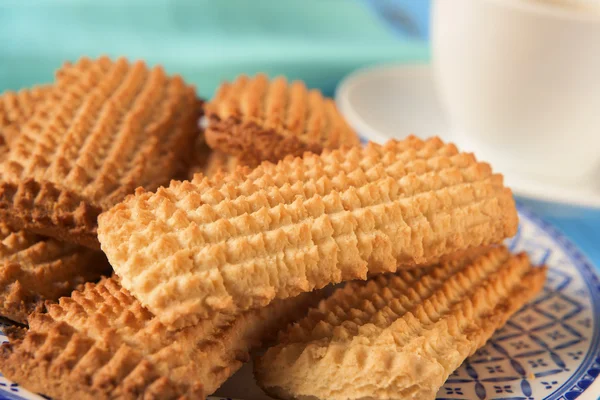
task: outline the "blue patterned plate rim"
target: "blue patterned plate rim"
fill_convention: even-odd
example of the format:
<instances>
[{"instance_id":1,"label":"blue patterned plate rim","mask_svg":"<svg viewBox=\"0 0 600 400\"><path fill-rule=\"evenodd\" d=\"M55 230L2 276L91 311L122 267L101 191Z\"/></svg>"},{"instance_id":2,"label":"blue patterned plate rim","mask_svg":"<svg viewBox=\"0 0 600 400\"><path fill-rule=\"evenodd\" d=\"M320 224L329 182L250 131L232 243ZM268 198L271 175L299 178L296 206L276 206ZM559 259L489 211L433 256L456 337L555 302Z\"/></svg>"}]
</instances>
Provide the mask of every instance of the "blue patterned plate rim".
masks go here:
<instances>
[{"instance_id":1,"label":"blue patterned plate rim","mask_svg":"<svg viewBox=\"0 0 600 400\"><path fill-rule=\"evenodd\" d=\"M536 224L553 238L556 242L565 252L576 267L578 272L582 275L589 289L590 296L592 301L592 314L596 319L600 314L600 278L595 269L590 259L562 232L556 227L539 216L525 206L517 202L517 208L519 213ZM590 345L590 349L584 361L568 380L561 385L553 394L543 400L574 399L585 392L578 393L572 391L562 392L565 387L569 387L573 388L584 381L586 377L591 376L592 380L588 387L591 386L600 374L598 368L600 368L600 324L596 323L593 330L593 337ZM518 239L513 242L516 243Z\"/></svg>"}]
</instances>

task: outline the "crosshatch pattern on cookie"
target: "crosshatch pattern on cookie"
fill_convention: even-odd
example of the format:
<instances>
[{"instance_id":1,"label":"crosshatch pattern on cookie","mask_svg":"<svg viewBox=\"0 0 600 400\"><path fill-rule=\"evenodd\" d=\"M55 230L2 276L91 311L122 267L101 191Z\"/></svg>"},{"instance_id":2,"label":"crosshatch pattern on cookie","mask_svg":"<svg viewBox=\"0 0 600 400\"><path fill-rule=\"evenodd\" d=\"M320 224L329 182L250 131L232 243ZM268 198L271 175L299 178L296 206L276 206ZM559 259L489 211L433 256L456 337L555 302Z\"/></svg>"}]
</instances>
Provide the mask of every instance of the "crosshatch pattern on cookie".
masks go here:
<instances>
[{"instance_id":1,"label":"crosshatch pattern on cookie","mask_svg":"<svg viewBox=\"0 0 600 400\"><path fill-rule=\"evenodd\" d=\"M248 312L238 316L220 315L190 327L175 331L169 330L120 285L117 278L105 278L97 284L87 283L82 290L73 292L70 297L64 297L56 304L46 304L46 312L36 312L30 318L30 330L2 346L0 353L0 361L4 375L30 389L59 398L74 398L76 393L86 398L166 398L201 398L199 388L206 394L212 393L249 358L249 351L272 337L289 322L305 315L306 310L322 297L306 295L274 303L267 308Z\"/></svg>"},{"instance_id":2,"label":"crosshatch pattern on cookie","mask_svg":"<svg viewBox=\"0 0 600 400\"><path fill-rule=\"evenodd\" d=\"M249 167L241 160L235 156L229 155L217 150L211 150L202 139L196 146L192 163L188 173L188 179L193 180L195 174L202 174L202 175L210 178L219 173L227 174L236 171L238 167Z\"/></svg>"},{"instance_id":3,"label":"crosshatch pattern on cookie","mask_svg":"<svg viewBox=\"0 0 600 400\"><path fill-rule=\"evenodd\" d=\"M403 141L392 141L384 146L374 144L325 152L320 156L308 154L303 158L288 158L276 164L265 163L251 172L239 172L213 180L200 177L190 182L176 182L153 193L141 191L101 216L99 234L102 247L125 286L168 325L183 326L220 311L227 312L264 306L275 298L283 298L345 280L365 279L368 273L382 273L434 262L459 250L500 241L517 231L517 214L511 192L504 186L501 175L493 174L489 166L437 139L425 141L412 137Z\"/></svg>"},{"instance_id":4,"label":"crosshatch pattern on cookie","mask_svg":"<svg viewBox=\"0 0 600 400\"><path fill-rule=\"evenodd\" d=\"M186 171L198 132L197 121L201 111L194 88L185 84L179 76L168 77L161 67L148 68L143 62L128 63L124 58L113 61L105 57L97 60L83 59L74 64L68 64L58 71L53 93L58 94L57 101L46 102L22 128L3 162L0 189L0 215L13 226L98 248L96 233L97 215L103 210L115 204L138 187L154 190L178 174Z\"/></svg>"},{"instance_id":5,"label":"crosshatch pattern on cookie","mask_svg":"<svg viewBox=\"0 0 600 400\"><path fill-rule=\"evenodd\" d=\"M524 253L512 256L504 246L478 250L461 260L439 265L429 270L400 271L396 274L381 275L365 283L351 282L309 312L308 316L281 333L278 343L255 361L255 374L259 384L269 392L283 398L359 399L364 398L381 398L434 399L438 391L450 374L491 337L495 330L503 326L511 315L535 296L542 288L545 280L546 268L534 268Z\"/></svg>"},{"instance_id":6,"label":"crosshatch pattern on cookie","mask_svg":"<svg viewBox=\"0 0 600 400\"><path fill-rule=\"evenodd\" d=\"M44 86L39 86L29 89L24 89L17 92L11 91L7 91L0 94L0 161L2 161L8 151L8 146L17 138L21 128L33 115L45 100L51 96L51 85Z\"/></svg>"},{"instance_id":7,"label":"crosshatch pattern on cookie","mask_svg":"<svg viewBox=\"0 0 600 400\"><path fill-rule=\"evenodd\" d=\"M337 109L333 100L325 97L317 90L308 90L302 81L288 82L283 76L270 80L263 73L252 78L242 75L232 83L226 82L221 85L214 98L206 107L208 126L206 133L207 142L212 148L241 158L246 165L255 166L264 160L275 162L288 155L301 155L306 151L319 153L326 148L337 148L343 145L359 145L358 136L349 126Z\"/></svg>"},{"instance_id":8,"label":"crosshatch pattern on cookie","mask_svg":"<svg viewBox=\"0 0 600 400\"><path fill-rule=\"evenodd\" d=\"M77 286L86 282L98 280L104 274L109 274L112 270L103 253L76 245L61 242L23 231L14 231L5 224L0 222L0 316L25 324L29 314L35 310L40 309L47 300L56 301L62 296L70 294Z\"/></svg>"}]
</instances>

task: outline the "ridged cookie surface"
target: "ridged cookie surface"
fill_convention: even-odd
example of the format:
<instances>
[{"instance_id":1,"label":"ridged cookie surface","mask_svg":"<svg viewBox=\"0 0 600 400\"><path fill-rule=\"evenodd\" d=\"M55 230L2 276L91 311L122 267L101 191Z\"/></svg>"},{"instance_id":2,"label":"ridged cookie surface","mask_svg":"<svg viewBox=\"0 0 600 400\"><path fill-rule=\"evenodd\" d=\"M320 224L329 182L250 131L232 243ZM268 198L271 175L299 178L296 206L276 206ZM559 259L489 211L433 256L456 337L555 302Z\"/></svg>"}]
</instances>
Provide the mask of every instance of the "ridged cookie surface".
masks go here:
<instances>
[{"instance_id":1,"label":"ridged cookie surface","mask_svg":"<svg viewBox=\"0 0 600 400\"><path fill-rule=\"evenodd\" d=\"M16 227L95 248L99 247L96 236L97 215L140 187L152 190L167 183L171 178L187 171L194 142L198 134L197 120L201 112L194 88L185 84L179 76L169 77L161 67L149 68L142 62L130 63L123 59L112 61L106 57L95 60L83 59L74 64L69 64L58 71L53 91L57 98L46 102L23 127L1 166L0 199L0 217Z\"/></svg>"},{"instance_id":2,"label":"ridged cookie surface","mask_svg":"<svg viewBox=\"0 0 600 400\"><path fill-rule=\"evenodd\" d=\"M205 108L209 126L206 130L206 140L211 147L224 153L240 157L245 164L255 166L264 160L275 162L288 155L302 155L306 150L319 153L326 148L337 148L343 145L357 145L359 141L358 137L345 121L337 109L333 100L325 97L317 90L308 90L303 82L299 81L288 83L283 76L271 80L263 73L252 78L242 75L233 82L222 84L214 98Z\"/></svg>"},{"instance_id":3,"label":"ridged cookie surface","mask_svg":"<svg viewBox=\"0 0 600 400\"><path fill-rule=\"evenodd\" d=\"M15 124L20 125L24 124L28 119L32 117L35 111L48 96L52 88L50 85L34 87L30 89L25 89L18 91L7 91L0 94L0 129L2 129Z\"/></svg>"},{"instance_id":4,"label":"ridged cookie surface","mask_svg":"<svg viewBox=\"0 0 600 400\"><path fill-rule=\"evenodd\" d=\"M280 343L255 360L255 375L260 385L271 394L284 399L405 399L423 400L435 398L437 392L449 375L490 338L494 331L504 325L508 318L541 290L545 279L545 268L533 268L525 254L511 255L506 248L491 248L457 261L440 265L428 270L401 271L396 274L381 275L367 282L351 282L309 312L308 316L282 333Z\"/></svg>"},{"instance_id":5,"label":"ridged cookie surface","mask_svg":"<svg viewBox=\"0 0 600 400\"><path fill-rule=\"evenodd\" d=\"M7 91L0 94L0 157L3 157L8 147L18 135L21 126L26 123L49 95L52 87L48 85L35 87L31 89L25 89L17 92L11 91Z\"/></svg>"},{"instance_id":6,"label":"ridged cookie surface","mask_svg":"<svg viewBox=\"0 0 600 400\"><path fill-rule=\"evenodd\" d=\"M81 291L76 291L69 297L62 297L58 304L46 305L47 313L33 313L30 319L30 330L23 336L3 345L0 351L0 369L4 375L29 389L48 395L56 399L176 399L180 398L199 399L215 390L248 359L250 349L274 334L292 320L303 317L307 309L318 301L319 297L303 296L275 303L265 309L245 313L237 317L221 315L177 331L170 331L125 290L115 278L105 278L97 284L88 283Z\"/></svg>"},{"instance_id":7,"label":"ridged cookie surface","mask_svg":"<svg viewBox=\"0 0 600 400\"><path fill-rule=\"evenodd\" d=\"M27 323L27 316L33 311L41 308L46 300L57 301L59 297L67 295L79 285L88 281L98 280L102 275L111 274L111 268L102 252L96 251L72 244L63 243L58 241L22 231L14 231L0 221L0 316L22 323Z\"/></svg>"},{"instance_id":8,"label":"ridged cookie surface","mask_svg":"<svg viewBox=\"0 0 600 400\"><path fill-rule=\"evenodd\" d=\"M41 308L46 300L56 301L59 297L70 294L72 290L84 282L98 280L102 274L110 274L111 268L103 254L77 245L62 242L20 230L15 230L0 221L0 316L25 324L30 313ZM19 133L21 128L42 105L45 100L51 98L50 87L46 86L14 92L6 92L0 95L0 133L4 141L0 143L0 154L5 155Z\"/></svg>"},{"instance_id":9,"label":"ridged cookie surface","mask_svg":"<svg viewBox=\"0 0 600 400\"><path fill-rule=\"evenodd\" d=\"M200 143L196 148L193 161L188 174L188 179L192 180L195 174L201 174L207 177L212 177L218 173L229 173L234 172L237 168L246 165L237 157L226 154L219 151L212 150L204 143Z\"/></svg>"},{"instance_id":10,"label":"ridged cookie surface","mask_svg":"<svg viewBox=\"0 0 600 400\"><path fill-rule=\"evenodd\" d=\"M425 141L412 137L402 141L390 141L384 146L373 144L324 152L320 155L308 154L301 158L287 158L277 164L265 163L251 171L241 171L211 179L200 177L190 182L173 182L155 193L140 191L100 216L98 233L102 247L125 287L167 325L184 326L219 312L231 312L263 306L276 298L285 298L341 281L366 278L367 273L382 273L434 262L442 257L470 247L497 242L517 232L517 215L511 191L503 186L502 176L493 174L488 164L477 162L472 155L458 152L454 145L445 144L436 138Z\"/></svg>"}]
</instances>

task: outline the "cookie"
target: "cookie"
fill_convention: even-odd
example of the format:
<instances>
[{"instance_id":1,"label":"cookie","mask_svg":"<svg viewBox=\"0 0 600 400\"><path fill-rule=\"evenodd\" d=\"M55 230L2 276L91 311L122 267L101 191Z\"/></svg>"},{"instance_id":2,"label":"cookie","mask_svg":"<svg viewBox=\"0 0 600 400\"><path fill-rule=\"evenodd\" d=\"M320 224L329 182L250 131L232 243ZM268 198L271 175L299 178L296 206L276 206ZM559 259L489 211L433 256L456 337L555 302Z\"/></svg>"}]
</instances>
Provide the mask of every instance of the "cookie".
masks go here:
<instances>
[{"instance_id":1,"label":"cookie","mask_svg":"<svg viewBox=\"0 0 600 400\"><path fill-rule=\"evenodd\" d=\"M264 160L275 162L289 155L299 156L308 151L319 153L324 149L338 148L342 145L359 145L359 139L355 132L349 127L337 109L333 100L325 97L317 90L308 90L303 82L299 81L288 83L283 76L271 80L263 73L252 78L242 75L231 83L222 83L213 100L206 105L207 127L205 134L207 142L211 148L240 158L245 165L255 166Z\"/></svg>"},{"instance_id":2,"label":"cookie","mask_svg":"<svg viewBox=\"0 0 600 400\"><path fill-rule=\"evenodd\" d=\"M202 175L210 178L219 173L227 174L236 171L236 168L246 166L238 157L225 154L219 151L213 151L204 143L201 144L196 146L194 160L188 174L188 179L192 180L196 174L202 174Z\"/></svg>"},{"instance_id":3,"label":"cookie","mask_svg":"<svg viewBox=\"0 0 600 400\"><path fill-rule=\"evenodd\" d=\"M0 219L7 221L11 226L94 248L99 248L96 231L98 214L119 202L138 187L154 190L179 174L187 172L194 142L199 130L197 123L201 110L194 88L185 84L179 76L168 77L161 67L148 68L143 62L130 63L124 59L113 60L103 57L96 60L82 59L74 64L68 64L59 71L52 91L58 96L55 101L46 101L23 126L0 167Z\"/></svg>"},{"instance_id":4,"label":"cookie","mask_svg":"<svg viewBox=\"0 0 600 400\"><path fill-rule=\"evenodd\" d=\"M242 171L209 179L199 176L191 182L174 182L154 193L141 190L100 216L98 233L102 248L125 287L166 324L175 327L188 325L219 312L233 313L266 305L276 298L285 298L343 281L366 278L368 273L392 272L438 261L442 257L471 247L498 242L516 233L518 218L511 191L503 185L503 176L493 173L488 164L478 162L471 154L459 153L455 146L435 138L424 141L411 136L407 140L324 151L321 155L307 154L302 158L287 158L277 164L265 163L251 171Z\"/></svg>"},{"instance_id":5,"label":"cookie","mask_svg":"<svg viewBox=\"0 0 600 400\"><path fill-rule=\"evenodd\" d=\"M11 91L7 91L0 94L0 145L1 155L7 151L7 146L17 137L20 127L27 122L28 119L32 117L35 111L49 95L51 90L51 85L39 86L30 89L24 89L17 92Z\"/></svg>"},{"instance_id":6,"label":"cookie","mask_svg":"<svg viewBox=\"0 0 600 400\"><path fill-rule=\"evenodd\" d=\"M112 270L105 257L100 251L96 251L71 244L62 243L56 240L42 237L38 235L21 231L14 231L0 221L0 316L25 324L30 313L41 308L46 300L56 301L62 296L70 294L72 290L84 282L98 280L103 275L110 274Z\"/></svg>"},{"instance_id":7,"label":"cookie","mask_svg":"<svg viewBox=\"0 0 600 400\"><path fill-rule=\"evenodd\" d=\"M283 399L412 399L416 400L433 399L449 375L480 347L520 308L539 293L544 283L546 268L533 268L525 254L513 255L504 247L494 247L459 261L438 265L429 270L419 269L378 276L367 282L351 282L309 311L307 317L283 331L279 338L280 342L255 360L255 375L259 384L270 394Z\"/></svg>"},{"instance_id":8,"label":"cookie","mask_svg":"<svg viewBox=\"0 0 600 400\"><path fill-rule=\"evenodd\" d=\"M5 376L31 390L59 399L81 398L88 399L136 399L145 398L168 399L198 399L213 392L249 358L249 351L280 330L295 318L301 318L318 297L306 295L274 303L269 307L235 316L221 315L180 330L169 330L120 285L117 278L105 278L97 284L87 283L82 290L73 292L71 297L64 297L56 304L46 304L46 312L36 312L30 316L30 329L0 347L0 369Z\"/></svg>"},{"instance_id":9,"label":"cookie","mask_svg":"<svg viewBox=\"0 0 600 400\"><path fill-rule=\"evenodd\" d=\"M103 253L72 244L64 243L24 231L14 230L0 221L0 316L26 325L28 315L35 310L41 309L45 301L50 300L56 301L59 297L67 295L79 285L87 281L98 280L104 274L110 274L112 270ZM51 86L45 86L13 92L6 92L0 95L0 134L4 141L0 142L0 154L5 155L8 151L10 145L17 138L21 128L51 95Z\"/></svg>"}]
</instances>

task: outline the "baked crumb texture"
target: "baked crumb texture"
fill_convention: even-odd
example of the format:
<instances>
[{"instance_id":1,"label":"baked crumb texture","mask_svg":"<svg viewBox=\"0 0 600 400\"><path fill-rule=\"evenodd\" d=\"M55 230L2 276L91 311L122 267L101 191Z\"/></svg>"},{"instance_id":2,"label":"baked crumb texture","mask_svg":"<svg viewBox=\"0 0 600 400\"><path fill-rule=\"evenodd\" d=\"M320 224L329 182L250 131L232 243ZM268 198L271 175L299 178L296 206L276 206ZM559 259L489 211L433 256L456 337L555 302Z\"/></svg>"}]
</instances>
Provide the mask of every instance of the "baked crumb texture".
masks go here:
<instances>
[{"instance_id":1,"label":"baked crumb texture","mask_svg":"<svg viewBox=\"0 0 600 400\"><path fill-rule=\"evenodd\" d=\"M307 317L282 332L277 345L255 360L255 375L260 386L273 395L283 399L412 399L416 400L433 399L449 375L489 339L495 330L503 326L509 317L539 292L545 280L546 268L532 267L525 254L511 255L505 247L494 247L452 262L425 269L417 269L379 276L367 282L351 282L309 312Z\"/></svg>"},{"instance_id":2,"label":"baked crumb texture","mask_svg":"<svg viewBox=\"0 0 600 400\"><path fill-rule=\"evenodd\" d=\"M79 285L88 281L96 281L104 274L110 274L112 270L103 253L72 244L63 243L58 241L22 231L14 231L5 224L0 222L0 316L26 325L29 313L42 308L46 300L57 301L59 297L68 295Z\"/></svg>"},{"instance_id":3,"label":"baked crumb texture","mask_svg":"<svg viewBox=\"0 0 600 400\"><path fill-rule=\"evenodd\" d=\"M96 60L84 58L73 64L67 64L58 71L48 99L42 103L21 127L0 167L0 218L14 227L99 249L96 233L98 214L120 201L137 187L153 190L168 183L171 178L187 172L195 141L199 131L197 122L202 110L194 88L185 84L179 76L168 77L161 67L148 68L143 62L130 63L124 59L113 60L103 57Z\"/></svg>"},{"instance_id":4,"label":"baked crumb texture","mask_svg":"<svg viewBox=\"0 0 600 400\"><path fill-rule=\"evenodd\" d=\"M489 164L477 162L473 155L458 152L455 146L435 138L424 141L413 136L404 140L324 151L321 155L307 154L302 158L288 157L276 164L265 163L251 171L238 169L235 173L208 178L198 175L190 182L175 182L154 192L140 191L100 216L98 233L102 248L125 287L166 324L174 328L194 324L219 312L234 313L267 305L275 298L285 298L342 281L367 278L367 274L385 273L436 262L441 258L468 248L498 242L516 233L518 219L511 191L503 185L502 175L492 173Z\"/></svg>"},{"instance_id":5,"label":"baked crumb texture","mask_svg":"<svg viewBox=\"0 0 600 400\"><path fill-rule=\"evenodd\" d=\"M3 92L0 96L0 151L0 158L8 149L8 147L18 135L20 129L34 113L45 100L50 96L51 90L51 85L44 85L18 91L9 91Z\"/></svg>"},{"instance_id":6,"label":"baked crumb texture","mask_svg":"<svg viewBox=\"0 0 600 400\"><path fill-rule=\"evenodd\" d=\"M238 167L249 167L241 160L235 156L229 155L217 150L211 150L206 144L202 136L196 146L193 160L188 173L187 179L192 180L196 174L201 174L204 176L211 178L217 174L226 174L236 171Z\"/></svg>"},{"instance_id":7,"label":"baked crumb texture","mask_svg":"<svg viewBox=\"0 0 600 400\"><path fill-rule=\"evenodd\" d=\"M302 296L274 303L265 309L245 313L237 317L221 315L180 330L170 331L121 286L116 278L103 278L98 284L88 283L80 290L54 304L47 304L45 312L35 312L29 318L29 330L17 330L9 342L0 346L0 368L5 376L31 390L58 399L200 399L214 391L249 358L249 350L282 329L295 318L301 318L320 297Z\"/></svg>"},{"instance_id":8,"label":"baked crumb texture","mask_svg":"<svg viewBox=\"0 0 600 400\"><path fill-rule=\"evenodd\" d=\"M206 106L207 123L206 140L210 147L223 153L239 157L245 165L253 167L264 161L276 162L288 155L298 156L307 151L318 153L327 148L337 148L343 145L356 145L360 142L358 137L346 122L337 109L333 100L325 97L317 90L309 90L301 80L288 83L284 76L270 80L265 74L259 74L252 78L242 75L233 82L223 83L212 100Z\"/></svg>"}]
</instances>

